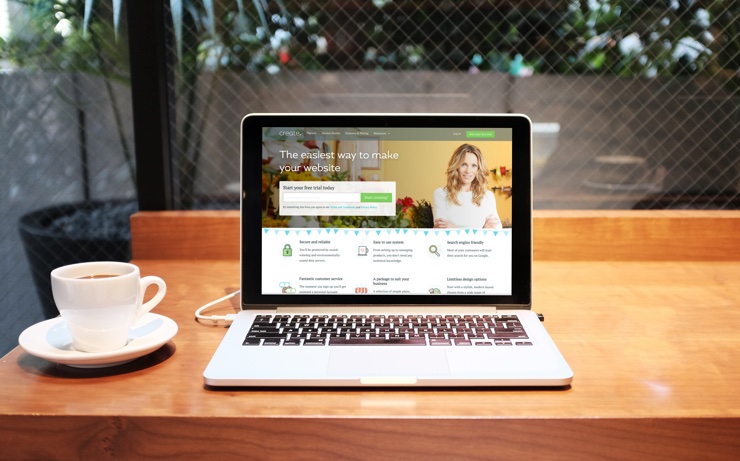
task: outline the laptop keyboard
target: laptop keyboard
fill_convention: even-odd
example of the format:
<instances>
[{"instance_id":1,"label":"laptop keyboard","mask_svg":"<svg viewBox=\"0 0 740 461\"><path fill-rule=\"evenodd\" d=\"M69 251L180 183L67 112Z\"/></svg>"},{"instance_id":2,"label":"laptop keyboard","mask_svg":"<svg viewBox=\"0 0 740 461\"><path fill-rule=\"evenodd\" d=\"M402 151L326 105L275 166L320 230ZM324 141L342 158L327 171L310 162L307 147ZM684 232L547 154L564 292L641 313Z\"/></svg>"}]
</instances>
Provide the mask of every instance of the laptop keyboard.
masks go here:
<instances>
[{"instance_id":1,"label":"laptop keyboard","mask_svg":"<svg viewBox=\"0 0 740 461\"><path fill-rule=\"evenodd\" d=\"M327 346L360 345L458 346L531 346L532 343L516 315L388 315L369 316L361 315L258 315L242 344L246 346L258 345L267 346Z\"/></svg>"}]
</instances>

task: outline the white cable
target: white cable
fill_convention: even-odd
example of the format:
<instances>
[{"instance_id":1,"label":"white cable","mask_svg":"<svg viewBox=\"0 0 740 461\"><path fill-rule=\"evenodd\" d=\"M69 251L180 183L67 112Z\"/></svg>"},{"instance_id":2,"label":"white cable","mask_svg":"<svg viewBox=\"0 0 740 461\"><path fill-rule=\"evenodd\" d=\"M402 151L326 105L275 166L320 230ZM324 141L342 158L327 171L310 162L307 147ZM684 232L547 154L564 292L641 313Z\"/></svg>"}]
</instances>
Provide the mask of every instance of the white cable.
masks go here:
<instances>
[{"instance_id":1,"label":"white cable","mask_svg":"<svg viewBox=\"0 0 740 461\"><path fill-rule=\"evenodd\" d=\"M202 313L207 309L223 301L230 299L240 293L240 289L234 292L208 303L202 306L195 311L195 315L196 321L216 326L227 326L231 324L236 317L236 314L218 315L212 315L206 316Z\"/></svg>"}]
</instances>

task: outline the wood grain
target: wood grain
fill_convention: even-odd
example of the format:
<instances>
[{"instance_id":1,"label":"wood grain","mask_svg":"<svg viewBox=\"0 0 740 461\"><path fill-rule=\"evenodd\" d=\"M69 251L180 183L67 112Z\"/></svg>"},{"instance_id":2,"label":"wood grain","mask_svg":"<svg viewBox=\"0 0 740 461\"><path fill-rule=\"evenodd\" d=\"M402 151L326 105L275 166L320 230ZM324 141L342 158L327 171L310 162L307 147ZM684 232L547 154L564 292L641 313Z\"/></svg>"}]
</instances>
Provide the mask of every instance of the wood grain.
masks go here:
<instances>
[{"instance_id":1,"label":"wood grain","mask_svg":"<svg viewBox=\"0 0 740 461\"><path fill-rule=\"evenodd\" d=\"M240 259L240 227L238 209L227 211L178 211L138 212L131 217L132 251L133 259Z\"/></svg>"},{"instance_id":2,"label":"wood grain","mask_svg":"<svg viewBox=\"0 0 740 461\"><path fill-rule=\"evenodd\" d=\"M180 332L160 350L126 365L101 369L77 369L47 362L16 348L0 360L0 442L2 459L337 459L495 459L526 455L533 459L601 459L730 460L740 452L740 362L736 359L740 344L740 295L736 213L635 213L539 212L535 219L535 262L533 266L533 306L545 316L545 326L575 373L572 387L565 389L331 389L212 389L204 387L202 373L226 330L196 323L194 309L233 290L239 286L238 212L138 213L132 220L136 262L144 275L158 275L168 283L168 294L154 312L173 318ZM626 243L645 240L669 247L650 251L650 259L623 261L624 255L640 255ZM670 241L675 228L705 241L686 250ZM551 246L568 239L575 253ZM227 301L219 308L223 313L235 311ZM621 248L618 257L604 250Z\"/></svg>"},{"instance_id":3,"label":"wood grain","mask_svg":"<svg viewBox=\"0 0 740 461\"><path fill-rule=\"evenodd\" d=\"M154 310L177 321L180 331L165 348L129 364L109 369L85 370L56 365L31 356L16 348L0 362L0 443L3 459L134 459L147 457L205 459L223 452L223 458L274 459L290 453L297 459L357 459L411 457L412 450L425 459L492 459L492 448L507 456L524 450L533 459L633 459L639 455L655 459L733 459L740 443L740 363L736 359L740 344L736 328L740 321L739 262L618 262L562 261L534 262L534 309L544 314L546 327L575 373L573 385L565 390L522 389L344 390L207 389L201 375L226 330L200 325L193 320L194 309L238 286L238 260L136 260L143 273L162 276L168 284L167 298ZM440 446L439 440L459 440L458 449ZM227 302L221 311L234 311ZM357 450L372 447L368 454Z\"/></svg>"},{"instance_id":4,"label":"wood grain","mask_svg":"<svg viewBox=\"0 0 740 461\"><path fill-rule=\"evenodd\" d=\"M735 421L706 418L686 419L667 419L651 418L635 420L629 426L619 419L514 419L482 419L471 425L456 419L432 419L414 418L400 419L339 417L313 424L305 418L235 418L203 419L162 417L140 418L118 417L45 417L41 426L32 416L19 416L10 427L0 427L3 443L12 435L17 442L4 445L5 459L137 459L302 460L374 460L383 459L466 460L519 459L524 452L529 459L556 460L619 460L645 458L652 460L734 460L740 450L740 425ZM37 430L43 430L46 443L33 444ZM35 447L27 452L16 448L30 446Z\"/></svg>"},{"instance_id":5,"label":"wood grain","mask_svg":"<svg viewBox=\"0 0 740 461\"><path fill-rule=\"evenodd\" d=\"M535 210L533 221L533 247L535 260L550 261L564 260L571 261L728 261L740 259L740 211L557 211ZM139 212L132 217L133 253L134 259L239 259L239 211L197 211L167 212Z\"/></svg>"},{"instance_id":6,"label":"wood grain","mask_svg":"<svg viewBox=\"0 0 740 461\"><path fill-rule=\"evenodd\" d=\"M730 261L740 259L740 211L692 211L686 210L632 211L554 211L536 210L533 216L534 260L639 261Z\"/></svg>"}]
</instances>

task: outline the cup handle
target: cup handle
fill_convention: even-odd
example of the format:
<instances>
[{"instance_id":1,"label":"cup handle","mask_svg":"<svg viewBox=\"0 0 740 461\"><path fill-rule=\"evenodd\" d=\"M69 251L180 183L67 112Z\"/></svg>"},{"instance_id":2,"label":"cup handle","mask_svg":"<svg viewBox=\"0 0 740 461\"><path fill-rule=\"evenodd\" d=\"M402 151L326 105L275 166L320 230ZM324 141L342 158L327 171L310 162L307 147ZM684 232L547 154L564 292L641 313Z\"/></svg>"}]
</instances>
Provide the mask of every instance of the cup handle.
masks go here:
<instances>
[{"instance_id":1,"label":"cup handle","mask_svg":"<svg viewBox=\"0 0 740 461\"><path fill-rule=\"evenodd\" d=\"M140 286L139 308L137 312L137 317L140 317L153 309L164 297L166 293L166 285L163 279L155 276L147 276L142 278L139 280ZM158 287L158 290L152 299L145 303L143 301L147 287L155 283Z\"/></svg>"}]
</instances>

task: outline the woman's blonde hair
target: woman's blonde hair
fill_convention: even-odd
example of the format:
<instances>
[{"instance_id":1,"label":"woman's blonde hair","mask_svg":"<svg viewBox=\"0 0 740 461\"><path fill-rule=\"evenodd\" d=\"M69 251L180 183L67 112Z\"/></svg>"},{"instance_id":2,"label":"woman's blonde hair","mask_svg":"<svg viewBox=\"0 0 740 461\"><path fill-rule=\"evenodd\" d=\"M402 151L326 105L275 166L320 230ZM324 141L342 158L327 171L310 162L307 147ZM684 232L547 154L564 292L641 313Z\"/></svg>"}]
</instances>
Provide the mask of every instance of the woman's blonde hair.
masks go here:
<instances>
[{"instance_id":1,"label":"woman's blonde hair","mask_svg":"<svg viewBox=\"0 0 740 461\"><path fill-rule=\"evenodd\" d=\"M466 154L471 153L476 156L478 164L478 168L476 176L471 184L472 200L479 207L487 189L487 183L488 171L481 152L479 148L473 145L467 144L462 144L454 152L450 160L446 171L447 179L446 192L448 200L457 205L461 205L457 197L457 195L461 188L461 184L458 170L460 166L465 160Z\"/></svg>"}]
</instances>

